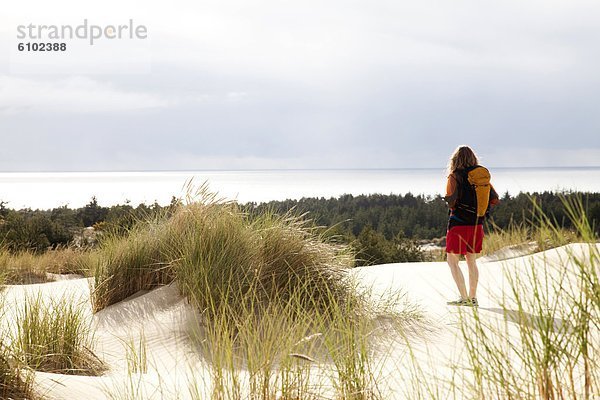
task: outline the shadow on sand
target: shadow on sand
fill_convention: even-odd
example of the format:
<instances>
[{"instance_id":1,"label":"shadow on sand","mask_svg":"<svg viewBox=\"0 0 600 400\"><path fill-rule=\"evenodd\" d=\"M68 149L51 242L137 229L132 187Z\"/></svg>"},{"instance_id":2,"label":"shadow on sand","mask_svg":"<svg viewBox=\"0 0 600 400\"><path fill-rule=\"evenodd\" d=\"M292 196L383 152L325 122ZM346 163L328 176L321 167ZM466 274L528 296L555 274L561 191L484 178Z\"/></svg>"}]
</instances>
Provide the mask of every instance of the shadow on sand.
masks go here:
<instances>
[{"instance_id":1,"label":"shadow on sand","mask_svg":"<svg viewBox=\"0 0 600 400\"><path fill-rule=\"evenodd\" d=\"M531 327L537 330L547 330L550 325L554 331L567 330L572 330L573 328L572 324L565 320L560 318L556 318L549 315L535 315L522 311L498 308L489 308L479 307L479 310L484 310L499 314L504 316L505 320L519 325Z\"/></svg>"}]
</instances>

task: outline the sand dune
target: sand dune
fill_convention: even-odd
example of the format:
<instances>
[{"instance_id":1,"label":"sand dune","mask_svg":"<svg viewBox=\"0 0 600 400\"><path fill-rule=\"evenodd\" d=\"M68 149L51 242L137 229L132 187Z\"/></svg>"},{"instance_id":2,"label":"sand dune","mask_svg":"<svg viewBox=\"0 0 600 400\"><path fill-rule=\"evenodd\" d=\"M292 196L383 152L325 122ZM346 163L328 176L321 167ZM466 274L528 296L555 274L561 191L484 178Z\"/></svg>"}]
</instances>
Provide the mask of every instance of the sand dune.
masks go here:
<instances>
[{"instance_id":1,"label":"sand dune","mask_svg":"<svg viewBox=\"0 0 600 400\"><path fill-rule=\"evenodd\" d=\"M3 329L11 329L15 310L28 295L38 293L46 299L66 297L82 304L95 333L95 353L110 366L110 371L99 377L69 376L38 372L35 377L36 390L50 399L79 399L132 398L156 399L188 398L190 382L196 382L200 389L208 383L209 377L205 363L195 354L194 347L188 336L190 326L198 320L198 314L178 294L176 284L139 294L92 315L90 301L90 281L80 278L42 284L7 287L5 291L6 323ZM465 358L465 349L459 326L465 310L445 305L447 301L458 296L446 264L442 262L420 263L390 264L353 269L351 273L365 286L372 287L375 293L384 294L389 289L405 291L409 299L419 304L427 315L428 328L422 335L410 337L412 353L411 358L401 339L391 344L380 374L389 398L406 398L413 388L415 369L411 366L416 362L437 388L440 398L453 395L460 398L448 384L453 374L464 374L466 380L470 379L468 371L459 369ZM479 316L483 319L500 324L514 323L513 335L518 335L517 320L511 318L509 285L505 274L507 270L525 276L532 266L538 269L577 268L569 260L572 253L584 256L590 249L585 245L574 244L532 255L522 256L503 261L480 260ZM147 352L148 365L146 373L128 373L127 353L129 348L143 342Z\"/></svg>"}]
</instances>

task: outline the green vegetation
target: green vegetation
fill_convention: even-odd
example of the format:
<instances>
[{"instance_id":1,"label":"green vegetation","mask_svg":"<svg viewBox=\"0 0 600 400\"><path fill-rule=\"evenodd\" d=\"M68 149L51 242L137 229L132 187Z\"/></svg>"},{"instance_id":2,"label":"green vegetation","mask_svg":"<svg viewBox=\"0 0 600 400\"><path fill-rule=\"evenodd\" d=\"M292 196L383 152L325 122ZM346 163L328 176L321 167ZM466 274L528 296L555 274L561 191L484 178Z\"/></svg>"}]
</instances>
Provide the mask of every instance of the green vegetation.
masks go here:
<instances>
[{"instance_id":1,"label":"green vegetation","mask_svg":"<svg viewBox=\"0 0 600 400\"><path fill-rule=\"evenodd\" d=\"M76 305L73 299L64 298L57 301L45 302L38 296L26 298L22 310L17 313L16 320L17 333L13 342L15 355L21 362L35 370L56 373L83 375L98 375L105 369L104 365L92 352L92 338L89 325L81 307Z\"/></svg>"},{"instance_id":2,"label":"green vegetation","mask_svg":"<svg viewBox=\"0 0 600 400\"><path fill-rule=\"evenodd\" d=\"M206 310L207 317L212 318L211 311L221 312L222 307L236 306L224 314L234 320L238 317L236 312L249 313L254 309L260 310L263 304L289 304L293 298L296 303L296 313L300 315L326 310L333 300L343 303L357 301L351 295L344 270L352 266L353 258L349 247L328 243L308 223L290 215L279 217L268 213L251 221L233 204L196 204L187 207L184 213L176 214L174 221L179 227L187 225L186 230L191 232L175 250L177 278L183 294L201 310Z\"/></svg>"},{"instance_id":3,"label":"green vegetation","mask_svg":"<svg viewBox=\"0 0 600 400\"><path fill-rule=\"evenodd\" d=\"M274 201L260 204L250 203L245 206L251 212L261 213L265 210L271 210L277 213L284 213L293 208L299 213L308 213L315 223L322 226L334 227L334 232L352 238L358 237L367 226L383 235L387 240L391 240L399 234L403 237L415 239L432 239L444 236L446 231L448 211L444 201L440 196L430 197L408 195L344 195L337 198L305 198L298 200ZM545 192L532 194L522 193L513 197L506 194L501 198L501 203L492 209L493 226L506 231L514 223L528 223L536 207L560 226L570 229L575 228L563 206L561 198L571 199L582 198L585 214L596 233L600 232L600 193L560 193Z\"/></svg>"},{"instance_id":4,"label":"green vegetation","mask_svg":"<svg viewBox=\"0 0 600 400\"><path fill-rule=\"evenodd\" d=\"M445 235L447 220L447 208L441 197L427 197L408 195L344 195L337 198L305 198L298 200L275 201L260 204L250 203L238 206L250 219L267 213L282 215L292 211L294 215L307 215L319 226L323 226L327 236L340 243L352 246L357 255L357 265L378 264L431 259L431 255L421 252L418 243L425 241L440 242ZM113 237L126 234L141 221L155 220L173 212L180 202L174 197L170 205L163 207L157 204L132 206L128 204L102 208L94 197L86 206L79 209L70 209L65 206L49 210L12 210L7 208L5 203L0 201L0 245L13 254L27 252L42 253L49 248L54 249L72 245L85 248L89 241L83 233L83 227L90 226L97 228L97 238L91 239L92 245L95 239L102 240L103 236ZM546 192L503 197L500 205L494 207L487 229L489 236L508 231L526 230L535 211L532 198L542 212L567 231L573 231L574 227L562 207L561 196L571 199L582 197L586 216L596 234L600 233L600 193L566 193L560 194ZM528 241L539 240L532 231L521 236ZM501 241L489 240L490 245Z\"/></svg>"},{"instance_id":5,"label":"green vegetation","mask_svg":"<svg viewBox=\"0 0 600 400\"><path fill-rule=\"evenodd\" d=\"M26 251L38 253L43 252L49 248L54 249L64 247L73 243L75 237L81 236L83 228L95 226L104 230L125 232L139 221L147 219L156 214L167 211L171 206L163 207L155 203L149 206L141 204L134 208L128 204L109 207L100 206L95 197L85 206L78 209L71 209L66 206L55 208L51 210L33 210L29 209L13 210L6 207L7 203L0 201L0 245L11 252L21 252ZM84 248L86 244L84 240L80 245ZM173 199L173 204L177 204L177 200Z\"/></svg>"},{"instance_id":6,"label":"green vegetation","mask_svg":"<svg viewBox=\"0 0 600 400\"><path fill-rule=\"evenodd\" d=\"M428 258L420 248L416 241L411 239L405 238L399 234L388 241L382 234L367 226L361 232L355 241L353 241L353 246L358 250L356 265L360 266L400 262L413 262L426 261Z\"/></svg>"}]
</instances>

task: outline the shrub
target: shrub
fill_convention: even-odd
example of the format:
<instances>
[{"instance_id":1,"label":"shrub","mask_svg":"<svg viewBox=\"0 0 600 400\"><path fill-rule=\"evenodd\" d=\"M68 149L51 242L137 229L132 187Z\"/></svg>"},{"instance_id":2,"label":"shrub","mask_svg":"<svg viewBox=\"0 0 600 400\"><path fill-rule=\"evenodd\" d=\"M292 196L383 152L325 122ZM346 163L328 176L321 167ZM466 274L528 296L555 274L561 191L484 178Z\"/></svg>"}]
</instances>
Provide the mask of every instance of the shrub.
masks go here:
<instances>
[{"instance_id":1,"label":"shrub","mask_svg":"<svg viewBox=\"0 0 600 400\"><path fill-rule=\"evenodd\" d=\"M425 260L425 253L421 251L416 241L405 237L400 234L396 235L392 240L387 240L383 234L377 232L368 225L362 230L354 244L357 250L359 258L357 262L359 266L390 263L405 262L419 262Z\"/></svg>"}]
</instances>

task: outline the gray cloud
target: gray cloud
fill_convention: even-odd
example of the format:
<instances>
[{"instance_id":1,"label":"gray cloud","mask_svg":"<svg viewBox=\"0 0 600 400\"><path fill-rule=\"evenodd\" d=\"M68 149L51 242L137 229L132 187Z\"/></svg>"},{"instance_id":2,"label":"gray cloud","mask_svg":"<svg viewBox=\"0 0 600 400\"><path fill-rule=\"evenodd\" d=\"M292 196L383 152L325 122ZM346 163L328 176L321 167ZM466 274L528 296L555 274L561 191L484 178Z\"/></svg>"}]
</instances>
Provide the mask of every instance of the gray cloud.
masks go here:
<instances>
[{"instance_id":1,"label":"gray cloud","mask_svg":"<svg viewBox=\"0 0 600 400\"><path fill-rule=\"evenodd\" d=\"M167 10L151 2L145 12L154 55L151 74L122 75L50 76L18 76L0 72L0 133L4 144L0 150L0 170L119 170L124 169L440 167L457 144L471 144L494 166L572 165L597 165L600 153L600 50L600 26L594 17L600 10L600 5L586 1L519 2L515 1L488 3L465 1L448 3L379 1L374 3L322 2L313 1L290 3L261 0L251 5L241 1L200 3L176 2Z\"/></svg>"}]
</instances>

